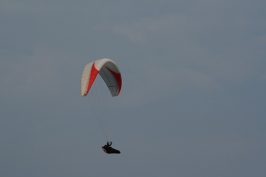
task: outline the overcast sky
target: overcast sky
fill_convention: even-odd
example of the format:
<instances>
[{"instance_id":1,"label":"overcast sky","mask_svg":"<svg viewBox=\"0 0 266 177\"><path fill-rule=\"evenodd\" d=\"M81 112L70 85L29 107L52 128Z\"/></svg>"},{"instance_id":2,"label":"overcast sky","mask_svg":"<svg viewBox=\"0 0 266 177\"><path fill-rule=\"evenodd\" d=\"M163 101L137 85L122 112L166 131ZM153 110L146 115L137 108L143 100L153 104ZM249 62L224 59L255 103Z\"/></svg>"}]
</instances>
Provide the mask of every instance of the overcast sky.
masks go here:
<instances>
[{"instance_id":1,"label":"overcast sky","mask_svg":"<svg viewBox=\"0 0 266 177\"><path fill-rule=\"evenodd\" d=\"M214 0L111 0L0 0L0 104L1 108L0 127L0 177L85 177L92 176L163 177L259 177L266 176L266 107L266 0L226 0L222 1ZM123 79L123 85L120 95L114 98L106 110L105 126L113 146L121 151L121 155L106 155L100 148L106 141L100 124L91 110L92 103L88 97L84 98L80 96L80 79L83 68L88 63L101 58L111 58L119 66Z\"/></svg>"}]
</instances>

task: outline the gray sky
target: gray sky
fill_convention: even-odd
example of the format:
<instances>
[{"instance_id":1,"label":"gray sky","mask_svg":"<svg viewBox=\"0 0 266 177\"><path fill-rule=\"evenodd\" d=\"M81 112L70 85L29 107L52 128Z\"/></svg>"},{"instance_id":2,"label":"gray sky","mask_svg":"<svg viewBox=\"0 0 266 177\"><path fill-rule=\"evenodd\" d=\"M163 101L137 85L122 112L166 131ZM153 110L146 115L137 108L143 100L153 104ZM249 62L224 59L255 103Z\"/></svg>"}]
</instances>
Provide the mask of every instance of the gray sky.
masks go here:
<instances>
[{"instance_id":1,"label":"gray sky","mask_svg":"<svg viewBox=\"0 0 266 177\"><path fill-rule=\"evenodd\" d=\"M159 177L163 176L174 177L259 177L266 176L266 121L265 117L266 91L266 1L230 0L199 0L195 1L175 0L138 0L132 1L74 0L0 0L0 103L1 107L0 128L0 177L18 176L23 177L79 177L96 176ZM115 61L123 74L123 87L120 95L112 100L113 104L106 110L110 116L106 120L109 134L113 143L113 147L121 151L121 155L105 155L100 148L106 141L90 108L89 98L81 98L79 89L81 73L86 63L105 57Z\"/></svg>"}]
</instances>

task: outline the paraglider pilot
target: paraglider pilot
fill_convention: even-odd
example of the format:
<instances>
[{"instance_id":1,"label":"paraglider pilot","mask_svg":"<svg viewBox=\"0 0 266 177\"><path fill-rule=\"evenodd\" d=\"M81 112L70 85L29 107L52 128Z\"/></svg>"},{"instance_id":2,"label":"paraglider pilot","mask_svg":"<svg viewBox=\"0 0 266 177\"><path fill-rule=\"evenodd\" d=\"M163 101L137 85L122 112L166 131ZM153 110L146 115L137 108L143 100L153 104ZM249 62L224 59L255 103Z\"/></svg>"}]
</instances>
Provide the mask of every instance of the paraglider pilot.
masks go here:
<instances>
[{"instance_id":1,"label":"paraglider pilot","mask_svg":"<svg viewBox=\"0 0 266 177\"><path fill-rule=\"evenodd\" d=\"M112 143L113 142L107 142L107 144L103 146L102 145L102 149L105 153L110 154L120 154L120 151L115 149L111 147Z\"/></svg>"}]
</instances>

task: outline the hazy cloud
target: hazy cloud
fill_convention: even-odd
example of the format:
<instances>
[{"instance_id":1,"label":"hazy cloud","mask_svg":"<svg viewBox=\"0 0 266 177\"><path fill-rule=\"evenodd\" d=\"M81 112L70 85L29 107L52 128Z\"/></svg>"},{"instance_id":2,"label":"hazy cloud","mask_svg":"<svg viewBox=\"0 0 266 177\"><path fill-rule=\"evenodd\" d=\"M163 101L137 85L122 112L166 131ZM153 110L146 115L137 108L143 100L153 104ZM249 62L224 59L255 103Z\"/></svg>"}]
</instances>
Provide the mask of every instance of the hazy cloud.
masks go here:
<instances>
[{"instance_id":1,"label":"hazy cloud","mask_svg":"<svg viewBox=\"0 0 266 177\"><path fill-rule=\"evenodd\" d=\"M1 0L0 5L0 82L1 111L0 126L0 176L95 176L214 176L218 177L229 176L258 177L265 176L265 100L266 76L265 71L266 17L264 1L214 1L209 0L191 1L156 0L140 1L87 1L83 0L73 1L37 1L27 0L13 1ZM98 109L95 101L91 101L91 97L81 98L79 88L81 74L85 64L101 58L111 58L117 63L122 73L123 87L119 96L108 101L106 109ZM101 147L105 142L105 132L122 153L118 156L108 156L101 151ZM97 111L103 113L101 122L97 118Z\"/></svg>"}]
</instances>

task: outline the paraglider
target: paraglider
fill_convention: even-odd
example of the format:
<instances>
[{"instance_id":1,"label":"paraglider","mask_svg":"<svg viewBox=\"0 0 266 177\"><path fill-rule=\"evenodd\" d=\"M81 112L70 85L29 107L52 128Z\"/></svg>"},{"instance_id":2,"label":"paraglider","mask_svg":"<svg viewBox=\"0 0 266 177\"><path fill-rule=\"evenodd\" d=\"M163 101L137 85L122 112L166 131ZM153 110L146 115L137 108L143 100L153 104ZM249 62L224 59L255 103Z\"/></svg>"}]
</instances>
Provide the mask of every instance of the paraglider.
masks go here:
<instances>
[{"instance_id":1,"label":"paraglider","mask_svg":"<svg viewBox=\"0 0 266 177\"><path fill-rule=\"evenodd\" d=\"M112 97L118 96L121 90L122 86L122 77L120 72L115 62L107 58L102 59L92 62L87 64L84 68L81 79L80 92L81 90L81 96L87 96L90 91L91 87L92 87L97 76L100 75L103 80L108 88L110 92ZM107 139L107 144L102 147L103 151L107 153L107 154L111 154L115 153L116 154L120 154L120 151L115 149L111 147L112 143L112 142L109 143Z\"/></svg>"},{"instance_id":2,"label":"paraglider","mask_svg":"<svg viewBox=\"0 0 266 177\"><path fill-rule=\"evenodd\" d=\"M102 147L103 151L108 154L120 154L120 151L115 149L111 147L112 143L113 142L107 142L107 144Z\"/></svg>"}]
</instances>

